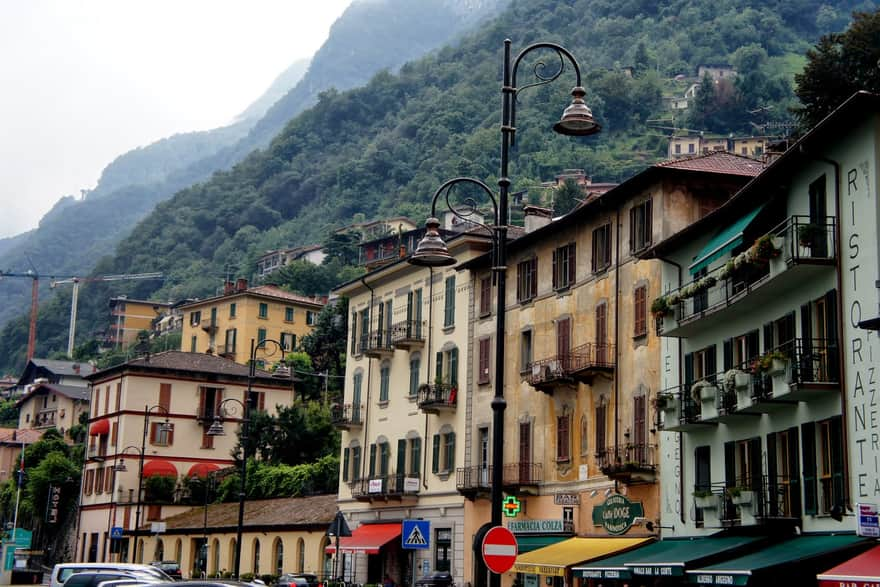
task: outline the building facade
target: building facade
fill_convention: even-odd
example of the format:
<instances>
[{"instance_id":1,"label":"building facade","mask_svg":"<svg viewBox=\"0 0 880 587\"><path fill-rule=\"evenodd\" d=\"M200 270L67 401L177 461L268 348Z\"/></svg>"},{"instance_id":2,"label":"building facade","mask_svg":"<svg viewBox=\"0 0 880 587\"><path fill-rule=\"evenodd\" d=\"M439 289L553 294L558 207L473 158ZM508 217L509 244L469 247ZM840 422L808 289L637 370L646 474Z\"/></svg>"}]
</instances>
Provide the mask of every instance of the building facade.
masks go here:
<instances>
[{"instance_id":1,"label":"building facade","mask_svg":"<svg viewBox=\"0 0 880 587\"><path fill-rule=\"evenodd\" d=\"M306 261L314 265L320 265L327 256L321 245L308 245L286 249L281 249L268 251L257 260L257 273L260 278L264 278L273 272L295 261L301 260Z\"/></svg>"},{"instance_id":2,"label":"building facade","mask_svg":"<svg viewBox=\"0 0 880 587\"><path fill-rule=\"evenodd\" d=\"M109 302L110 312L110 324L104 341L108 346L118 348L126 348L137 341L138 335L141 331L151 332L153 328L153 321L165 311L171 307L171 303L165 303L132 299L123 296L111 298Z\"/></svg>"},{"instance_id":3,"label":"building facade","mask_svg":"<svg viewBox=\"0 0 880 587\"><path fill-rule=\"evenodd\" d=\"M181 343L181 350L193 353L210 353L231 359L240 364L247 364L250 358L252 340L256 344L263 340L270 339L280 342L286 351L294 350L302 336L310 333L317 321L318 314L324 305L324 301L291 293L273 285L262 285L248 288L247 280L239 279L236 283L226 282L223 295L191 302L179 307L184 316ZM264 360L265 353L260 352L257 357L258 362ZM270 359L276 361L282 357L276 353ZM276 350L271 344L266 353Z\"/></svg>"},{"instance_id":4,"label":"building facade","mask_svg":"<svg viewBox=\"0 0 880 587\"><path fill-rule=\"evenodd\" d=\"M90 392L87 387L47 383L30 384L27 391L16 401L16 406L19 410L19 429L33 429L42 431L51 428L56 428L60 433L71 441L77 440L68 438L68 433L72 426L79 424L81 414L89 414L89 406Z\"/></svg>"},{"instance_id":5,"label":"building facade","mask_svg":"<svg viewBox=\"0 0 880 587\"><path fill-rule=\"evenodd\" d=\"M82 482L76 556L79 561L122 561L150 562L151 553L145 553L143 542L151 522L157 522L192 507L185 493L186 479L234 465L232 454L237 444L236 430L241 421L249 380L247 367L217 356L176 351L168 351L131 361L87 376L91 386L91 411L88 446ZM278 378L258 369L252 380L251 408L274 413L278 405L290 405L293 400L293 381L289 378ZM225 436L208 435L208 429L218 416L224 420ZM120 528L124 538L111 540L111 528ZM135 555L135 538L139 547Z\"/></svg>"}]
</instances>

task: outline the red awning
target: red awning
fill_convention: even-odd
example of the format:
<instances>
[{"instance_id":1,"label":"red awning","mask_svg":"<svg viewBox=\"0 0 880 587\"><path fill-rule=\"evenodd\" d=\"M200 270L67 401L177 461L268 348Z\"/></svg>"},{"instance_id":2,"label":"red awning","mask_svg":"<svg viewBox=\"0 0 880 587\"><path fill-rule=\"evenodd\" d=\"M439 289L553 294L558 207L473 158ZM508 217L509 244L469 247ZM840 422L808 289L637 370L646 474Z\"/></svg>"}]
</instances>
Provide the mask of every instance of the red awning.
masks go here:
<instances>
[{"instance_id":1,"label":"red awning","mask_svg":"<svg viewBox=\"0 0 880 587\"><path fill-rule=\"evenodd\" d=\"M90 428L89 432L91 436L107 435L110 431L110 423L108 419L103 419L93 423Z\"/></svg>"},{"instance_id":2,"label":"red awning","mask_svg":"<svg viewBox=\"0 0 880 587\"><path fill-rule=\"evenodd\" d=\"M843 584L856 584L860 587L880 587L880 546L876 546L870 550L843 563L817 576L820 587L838 587Z\"/></svg>"},{"instance_id":3,"label":"red awning","mask_svg":"<svg viewBox=\"0 0 880 587\"><path fill-rule=\"evenodd\" d=\"M362 552L368 554L378 554L381 547L401 535L401 522L388 524L374 524L362 525L352 531L352 537L341 537L339 541L341 552ZM331 538L331 545L324 550L331 554L335 553L335 538Z\"/></svg>"},{"instance_id":4,"label":"red awning","mask_svg":"<svg viewBox=\"0 0 880 587\"><path fill-rule=\"evenodd\" d=\"M176 467L168 461L159 459L154 459L145 463L143 467L143 477L160 476L177 477L178 473Z\"/></svg>"},{"instance_id":5,"label":"red awning","mask_svg":"<svg viewBox=\"0 0 880 587\"><path fill-rule=\"evenodd\" d=\"M218 465L211 463L197 463L192 466L189 470L187 476L190 477L197 477L202 478L206 477L211 473L219 469Z\"/></svg>"}]
</instances>

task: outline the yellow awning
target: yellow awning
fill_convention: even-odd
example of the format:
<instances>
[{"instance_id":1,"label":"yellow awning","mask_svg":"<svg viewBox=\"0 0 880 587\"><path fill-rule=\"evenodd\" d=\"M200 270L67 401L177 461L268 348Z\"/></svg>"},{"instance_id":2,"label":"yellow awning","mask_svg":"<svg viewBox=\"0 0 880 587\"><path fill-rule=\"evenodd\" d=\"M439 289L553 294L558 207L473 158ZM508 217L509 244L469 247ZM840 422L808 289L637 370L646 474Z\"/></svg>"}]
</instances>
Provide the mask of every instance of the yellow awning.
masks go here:
<instances>
[{"instance_id":1,"label":"yellow awning","mask_svg":"<svg viewBox=\"0 0 880 587\"><path fill-rule=\"evenodd\" d=\"M516 572L549 576L565 576L566 567L631 549L651 540L651 538L584 538L576 537L542 548L528 552L518 556L514 566Z\"/></svg>"}]
</instances>

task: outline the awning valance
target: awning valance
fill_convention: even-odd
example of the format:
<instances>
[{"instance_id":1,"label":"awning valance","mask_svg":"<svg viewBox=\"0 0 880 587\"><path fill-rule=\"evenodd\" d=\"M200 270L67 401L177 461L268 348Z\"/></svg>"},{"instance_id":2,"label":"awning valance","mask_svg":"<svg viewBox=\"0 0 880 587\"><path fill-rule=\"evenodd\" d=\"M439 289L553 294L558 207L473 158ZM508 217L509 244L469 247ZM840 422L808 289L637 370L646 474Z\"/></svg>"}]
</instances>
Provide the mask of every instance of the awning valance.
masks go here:
<instances>
[{"instance_id":1,"label":"awning valance","mask_svg":"<svg viewBox=\"0 0 880 587\"><path fill-rule=\"evenodd\" d=\"M339 541L341 552L362 552L368 554L378 554L381 547L401 535L401 522L396 523L362 525L352 531L352 537L341 537ZM335 553L336 548L335 540L324 550L331 554Z\"/></svg>"},{"instance_id":2,"label":"awning valance","mask_svg":"<svg viewBox=\"0 0 880 587\"><path fill-rule=\"evenodd\" d=\"M880 545L818 575L819 587L838 587L842 584L855 584L865 587L880 587Z\"/></svg>"},{"instance_id":3,"label":"awning valance","mask_svg":"<svg viewBox=\"0 0 880 587\"><path fill-rule=\"evenodd\" d=\"M673 577L685 577L685 569L698 562L723 560L724 555L735 556L760 540L755 537L707 537L691 539L669 539L660 541L621 555L578 566L573 569L574 576L578 577L626 579L635 575Z\"/></svg>"},{"instance_id":4,"label":"awning valance","mask_svg":"<svg viewBox=\"0 0 880 587\"><path fill-rule=\"evenodd\" d=\"M211 473L219 469L218 465L211 463L198 463L191 466L189 470L187 476L190 477L197 477L202 478L206 477Z\"/></svg>"},{"instance_id":5,"label":"awning valance","mask_svg":"<svg viewBox=\"0 0 880 587\"><path fill-rule=\"evenodd\" d=\"M110 423L108 419L103 419L93 423L88 431L91 436L107 435L110 431Z\"/></svg>"},{"instance_id":6,"label":"awning valance","mask_svg":"<svg viewBox=\"0 0 880 587\"><path fill-rule=\"evenodd\" d=\"M572 536L560 535L516 535L518 550L519 555L555 544L570 538Z\"/></svg>"},{"instance_id":7,"label":"awning valance","mask_svg":"<svg viewBox=\"0 0 880 587\"><path fill-rule=\"evenodd\" d=\"M515 572L553 576L565 576L566 568L573 565L637 547L651 540L650 538L587 538L575 537L519 555L514 565Z\"/></svg>"},{"instance_id":8,"label":"awning valance","mask_svg":"<svg viewBox=\"0 0 880 587\"><path fill-rule=\"evenodd\" d=\"M736 247L743 242L743 233L763 208L763 204L741 217L731 224L719 230L694 258L693 262L689 267L689 272L693 275Z\"/></svg>"},{"instance_id":9,"label":"awning valance","mask_svg":"<svg viewBox=\"0 0 880 587\"><path fill-rule=\"evenodd\" d=\"M143 477L145 478L155 476L177 477L178 473L176 467L171 462L160 459L154 459L147 462L143 465Z\"/></svg>"},{"instance_id":10,"label":"awning valance","mask_svg":"<svg viewBox=\"0 0 880 587\"><path fill-rule=\"evenodd\" d=\"M766 585L778 580L788 584L805 584L813 581L818 565L828 562L827 557L839 556L855 549L867 547L867 539L853 535L815 535L798 537L762 548L755 552L708 566L686 571L691 583L715 585Z\"/></svg>"}]
</instances>

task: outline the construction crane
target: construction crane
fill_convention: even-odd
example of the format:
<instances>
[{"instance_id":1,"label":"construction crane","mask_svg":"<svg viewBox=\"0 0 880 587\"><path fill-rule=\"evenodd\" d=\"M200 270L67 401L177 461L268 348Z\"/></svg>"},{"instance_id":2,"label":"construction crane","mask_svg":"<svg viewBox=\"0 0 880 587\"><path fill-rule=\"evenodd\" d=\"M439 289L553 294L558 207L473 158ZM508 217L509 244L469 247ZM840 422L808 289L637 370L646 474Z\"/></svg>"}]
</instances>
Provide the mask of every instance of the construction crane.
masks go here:
<instances>
[{"instance_id":1,"label":"construction crane","mask_svg":"<svg viewBox=\"0 0 880 587\"><path fill-rule=\"evenodd\" d=\"M28 341L27 352L27 360L29 361L33 358L35 350L36 328L38 300L39 276L37 272L33 270L28 270L27 272L21 273L0 271L0 278L7 277L24 278L28 278L32 279L31 307L30 312Z\"/></svg>"},{"instance_id":2,"label":"construction crane","mask_svg":"<svg viewBox=\"0 0 880 587\"><path fill-rule=\"evenodd\" d=\"M163 279L164 275L160 272L154 272L152 273L130 274L124 274L90 277L73 277L53 280L49 285L53 289L59 285L73 283L71 306L69 332L67 350L67 355L72 358L75 337L78 297L78 292L80 283L94 282L105 282L129 280L138 280Z\"/></svg>"}]
</instances>

